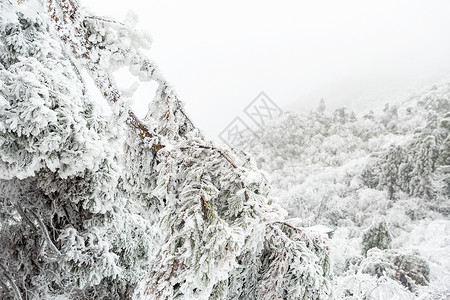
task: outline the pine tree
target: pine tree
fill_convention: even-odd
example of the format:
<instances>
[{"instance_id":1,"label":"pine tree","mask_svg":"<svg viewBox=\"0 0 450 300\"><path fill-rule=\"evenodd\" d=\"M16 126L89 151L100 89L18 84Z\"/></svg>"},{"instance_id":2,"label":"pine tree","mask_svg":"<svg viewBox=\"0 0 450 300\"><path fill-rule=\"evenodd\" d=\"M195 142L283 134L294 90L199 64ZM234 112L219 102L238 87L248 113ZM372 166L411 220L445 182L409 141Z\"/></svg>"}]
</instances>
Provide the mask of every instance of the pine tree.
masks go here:
<instances>
[{"instance_id":1,"label":"pine tree","mask_svg":"<svg viewBox=\"0 0 450 300\"><path fill-rule=\"evenodd\" d=\"M439 150L439 154L437 162L438 165L446 166L450 166L450 113L448 113L441 121L440 128L442 129L443 135L442 137L443 141L441 145Z\"/></svg>"},{"instance_id":2,"label":"pine tree","mask_svg":"<svg viewBox=\"0 0 450 300\"><path fill-rule=\"evenodd\" d=\"M368 113L363 116L363 119L370 120L374 120L375 118L374 113L371 109Z\"/></svg>"},{"instance_id":3,"label":"pine tree","mask_svg":"<svg viewBox=\"0 0 450 300\"><path fill-rule=\"evenodd\" d=\"M344 124L348 122L349 120L349 114L347 108L343 107L342 108L336 109L334 113L334 121L339 123Z\"/></svg>"},{"instance_id":4,"label":"pine tree","mask_svg":"<svg viewBox=\"0 0 450 300\"><path fill-rule=\"evenodd\" d=\"M376 248L382 250L391 248L392 237L387 224L385 220L382 220L381 222L374 224L364 232L362 239L362 253L365 257L369 249Z\"/></svg>"},{"instance_id":5,"label":"pine tree","mask_svg":"<svg viewBox=\"0 0 450 300\"><path fill-rule=\"evenodd\" d=\"M323 98L321 98L319 105L316 110L318 110L316 111L320 114L324 114L324 113L326 109L325 103Z\"/></svg>"},{"instance_id":6,"label":"pine tree","mask_svg":"<svg viewBox=\"0 0 450 300\"><path fill-rule=\"evenodd\" d=\"M435 164L437 160L438 156L438 151L435 136L430 135L427 136L421 141L416 145L414 153L414 162L413 169L411 172L410 191L412 195L417 196L424 196L429 199L432 198L434 192L431 183L432 179L432 175L435 169Z\"/></svg>"},{"instance_id":7,"label":"pine tree","mask_svg":"<svg viewBox=\"0 0 450 300\"><path fill-rule=\"evenodd\" d=\"M8 2L2 4L0 15L0 174L0 237L0 297L49 299L59 296L75 299L270 299L274 297L289 299L326 299L331 297L331 272L327 249L322 240L284 222L284 212L269 197L269 184L251 157L241 151L218 147L204 137L187 116L181 102L154 63L141 54L140 49L149 47L149 38L134 28L135 20L131 18L123 23L91 15L74 0L46 1L45 8L39 0L29 0L22 3ZM112 73L125 66L141 81L156 81L159 87L145 119L141 120L130 110L126 94L117 88ZM98 113L97 104L89 97L82 73L85 69L96 86L111 105L114 116L106 117ZM268 284L276 285L276 289L267 289Z\"/></svg>"},{"instance_id":8,"label":"pine tree","mask_svg":"<svg viewBox=\"0 0 450 300\"><path fill-rule=\"evenodd\" d=\"M28 9L25 3L19 6L13 3L2 7L0 31L1 64L0 77L0 97L2 104L0 111L1 202L1 248L2 255L0 280L3 284L2 296L14 294L16 298L27 297L40 299L63 293L72 298L123 297L130 285L140 276L151 247L152 231L149 222L140 215L131 211L132 205L125 202L125 195L119 190L122 168L118 150L123 142L124 127L113 117L104 117L99 114L95 102L86 95L83 80L70 57L53 34L48 22L42 18L43 11L33 12ZM132 241L122 242L125 237L135 237ZM130 251L141 256L128 257Z\"/></svg>"},{"instance_id":9,"label":"pine tree","mask_svg":"<svg viewBox=\"0 0 450 300\"><path fill-rule=\"evenodd\" d=\"M398 109L396 105L394 105L390 106L389 103L386 103L384 108L383 110L384 114L382 119L381 121L387 130L391 131L395 131L396 129L396 122L398 119Z\"/></svg>"},{"instance_id":10,"label":"pine tree","mask_svg":"<svg viewBox=\"0 0 450 300\"><path fill-rule=\"evenodd\" d=\"M403 148L400 146L391 146L387 152L382 159L379 186L387 189L389 199L394 199L396 191L398 191L401 184L399 180L400 168L404 160L404 156L405 156Z\"/></svg>"}]
</instances>

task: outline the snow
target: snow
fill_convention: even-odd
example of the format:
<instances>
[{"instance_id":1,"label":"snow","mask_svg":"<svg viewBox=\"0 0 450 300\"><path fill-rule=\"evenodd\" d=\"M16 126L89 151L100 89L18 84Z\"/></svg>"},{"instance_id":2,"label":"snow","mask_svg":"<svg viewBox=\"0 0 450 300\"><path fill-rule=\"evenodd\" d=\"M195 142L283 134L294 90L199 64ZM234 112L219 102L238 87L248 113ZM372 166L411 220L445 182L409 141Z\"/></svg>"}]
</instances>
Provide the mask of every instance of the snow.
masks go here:
<instances>
[{"instance_id":1,"label":"snow","mask_svg":"<svg viewBox=\"0 0 450 300\"><path fill-rule=\"evenodd\" d=\"M450 84L446 83L407 98L404 103L386 105L383 112L376 111L370 119L344 120L332 116L326 111L287 114L263 129L260 139L255 139L248 149L254 155L259 167L268 173L272 187L272 194L289 213L288 223L313 231L334 233L328 241L336 282L335 288L339 299L350 299L346 290L353 289L354 296L369 299L445 299L450 296L450 253L449 244L450 232L448 210L450 196L442 179L446 171L432 175L431 179L426 179L426 164L428 149L436 143L442 144L449 133L448 129L439 129L439 124L444 124L450 108L449 95ZM417 249L430 268L430 283L425 286L418 285L414 294L396 281L389 278L377 278L367 274L348 274L346 267L348 259L361 257L361 245L363 232L373 224L384 219L388 223L392 236L392 248L404 253ZM416 151L416 156L408 158L416 165L414 172L424 172L416 182L423 185L420 189L409 180L400 187L394 185L394 199L389 199L389 195L383 186L388 180L384 179L371 187L362 174L371 168L376 174L381 167L389 170L389 163L376 165L394 146L404 150L403 155ZM434 188L431 198L424 191L428 188ZM438 116L436 123L430 122L430 115Z\"/></svg>"},{"instance_id":2,"label":"snow","mask_svg":"<svg viewBox=\"0 0 450 300\"><path fill-rule=\"evenodd\" d=\"M0 16L0 185L2 192L0 207L1 297L28 292L50 299L121 297L140 299L210 299L276 299L280 298L327 299L334 293L338 299L443 299L450 297L449 142L450 84L443 84L409 98L404 103L388 104L381 110L360 117L344 108L329 113L322 100L317 111L306 113L288 113L265 127L259 139L251 139L250 156L238 150L214 145L189 120L174 89L160 73L155 63L146 58L140 51L150 47L151 41L148 35L136 29L137 17L130 13L123 24L87 17L82 9L69 18L54 18L51 24L41 0L30 0L24 5L2 1ZM116 86L115 77L119 71L129 70L136 80L154 82L158 87L144 120L135 119L130 110L136 87ZM104 115L87 89L95 89L111 103L111 115ZM58 4L57 15L67 13L67 7ZM84 83L88 75L92 85Z\"/></svg>"},{"instance_id":3,"label":"snow","mask_svg":"<svg viewBox=\"0 0 450 300\"><path fill-rule=\"evenodd\" d=\"M450 220L441 220L423 221L412 228L411 232L405 233L397 238L396 244L401 244L406 248L410 248L417 249L423 257L427 259L430 265L431 271L431 281L428 289L435 291L447 296L450 296Z\"/></svg>"}]
</instances>

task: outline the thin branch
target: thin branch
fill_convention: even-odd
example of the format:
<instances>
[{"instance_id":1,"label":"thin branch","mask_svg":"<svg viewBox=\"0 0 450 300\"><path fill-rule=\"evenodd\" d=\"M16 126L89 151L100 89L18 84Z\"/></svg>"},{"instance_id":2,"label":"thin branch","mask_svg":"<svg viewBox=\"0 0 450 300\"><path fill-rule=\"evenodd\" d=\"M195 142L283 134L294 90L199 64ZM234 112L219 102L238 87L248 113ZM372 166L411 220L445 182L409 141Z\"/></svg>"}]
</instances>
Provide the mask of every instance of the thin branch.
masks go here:
<instances>
[{"instance_id":1,"label":"thin branch","mask_svg":"<svg viewBox=\"0 0 450 300\"><path fill-rule=\"evenodd\" d=\"M120 91L115 87L112 77L108 72L104 71L103 72L101 79L97 77L94 81L96 85L100 91L107 100L112 103L116 103L120 101L121 95ZM156 137L155 134L151 133L150 132L140 119L136 116L132 110L128 110L128 116L126 120L126 124L130 127L143 139ZM86 66L93 77L97 72L97 65L90 64ZM163 149L164 145L153 143L152 146L155 150Z\"/></svg>"},{"instance_id":2,"label":"thin branch","mask_svg":"<svg viewBox=\"0 0 450 300\"><path fill-rule=\"evenodd\" d=\"M45 242L44 239L41 243L41 245L38 250L35 258L36 259L40 257L44 249Z\"/></svg>"},{"instance_id":3,"label":"thin branch","mask_svg":"<svg viewBox=\"0 0 450 300\"><path fill-rule=\"evenodd\" d=\"M0 264L0 268L3 270L4 274L4 275L11 285L15 295L16 295L17 299L22 300L22 297L19 289L12 278L8 275L8 272L5 266L1 263Z\"/></svg>"},{"instance_id":4,"label":"thin branch","mask_svg":"<svg viewBox=\"0 0 450 300\"><path fill-rule=\"evenodd\" d=\"M275 223L283 225L288 227L296 231L301 233L302 232L303 232L300 228L293 226L285 222L279 221L275 221L277 222L273 222Z\"/></svg>"},{"instance_id":5,"label":"thin branch","mask_svg":"<svg viewBox=\"0 0 450 300\"><path fill-rule=\"evenodd\" d=\"M64 51L64 56L68 59L72 66L75 73L78 78L78 79L82 84L82 93L84 97L87 93L87 90L85 81L79 69L78 68L70 55Z\"/></svg>"},{"instance_id":6,"label":"thin branch","mask_svg":"<svg viewBox=\"0 0 450 300\"><path fill-rule=\"evenodd\" d=\"M204 149L208 149L216 151L233 166L233 168L237 169L238 168L236 164L232 161L230 157L221 150L215 147L202 145L195 145L198 147ZM241 181L241 186L243 190L244 188L244 196L246 201L250 200L249 199L249 197L246 188L245 190L245 186L244 182Z\"/></svg>"},{"instance_id":7,"label":"thin branch","mask_svg":"<svg viewBox=\"0 0 450 300\"><path fill-rule=\"evenodd\" d=\"M199 148L206 149L208 149L216 151L224 158L233 166L233 168L237 169L238 168L236 164L229 158L229 156L224 153L223 152L223 151L215 147L202 145L195 145Z\"/></svg>"},{"instance_id":8,"label":"thin branch","mask_svg":"<svg viewBox=\"0 0 450 300\"><path fill-rule=\"evenodd\" d=\"M2 288L5 292L9 290L8 286L0 279L0 287L2 287ZM0 290L1 291L1 288ZM1 296L1 293L0 294Z\"/></svg>"},{"instance_id":9,"label":"thin branch","mask_svg":"<svg viewBox=\"0 0 450 300\"><path fill-rule=\"evenodd\" d=\"M206 214L205 210L204 212L204 207L206 207L211 215L214 217L217 217L214 214L212 209L210 205L203 196L202 198L201 196L202 206L202 211L205 216Z\"/></svg>"},{"instance_id":10,"label":"thin branch","mask_svg":"<svg viewBox=\"0 0 450 300\"><path fill-rule=\"evenodd\" d=\"M120 101L121 95L120 91L116 88L112 76L108 72L103 70L101 76L95 76L95 74L98 74L98 66L91 63L86 66L92 77L94 77L94 81L97 87L106 99L111 103L116 103ZM128 110L128 116L126 120L126 124L130 127L143 139L156 137L155 133L151 133L148 129L143 123L135 114L132 110ZM165 146L154 142L152 145L152 149L159 150Z\"/></svg>"},{"instance_id":11,"label":"thin branch","mask_svg":"<svg viewBox=\"0 0 450 300\"><path fill-rule=\"evenodd\" d=\"M184 117L193 128L195 128L194 124L193 123L184 110L184 109L181 104L181 101L180 101L175 93L171 93L171 97L175 98L175 102L179 111L181 112ZM155 78L156 83L157 82L162 86L163 90L169 86L168 82L160 75ZM151 63L146 57L140 59L142 60L141 65L143 64L146 65L146 64L150 65ZM152 74L155 73L154 70L158 68L154 65L153 68ZM156 74L161 74L157 71Z\"/></svg>"},{"instance_id":12,"label":"thin branch","mask_svg":"<svg viewBox=\"0 0 450 300\"><path fill-rule=\"evenodd\" d=\"M23 219L35 230L37 230L36 226L33 223L28 217L25 213L21 205L17 202L15 206L16 206L17 211L18 211L22 218Z\"/></svg>"},{"instance_id":13,"label":"thin branch","mask_svg":"<svg viewBox=\"0 0 450 300\"><path fill-rule=\"evenodd\" d=\"M92 16L87 16L84 18L89 19L90 19L103 22L108 23L118 24L119 25L124 26L126 25L122 23L114 20L108 19L102 17Z\"/></svg>"},{"instance_id":14,"label":"thin branch","mask_svg":"<svg viewBox=\"0 0 450 300\"><path fill-rule=\"evenodd\" d=\"M50 249L59 256L61 256L61 254L60 252L54 244L51 239L47 229L43 222L42 221L34 211L30 210L32 214L38 223Z\"/></svg>"}]
</instances>

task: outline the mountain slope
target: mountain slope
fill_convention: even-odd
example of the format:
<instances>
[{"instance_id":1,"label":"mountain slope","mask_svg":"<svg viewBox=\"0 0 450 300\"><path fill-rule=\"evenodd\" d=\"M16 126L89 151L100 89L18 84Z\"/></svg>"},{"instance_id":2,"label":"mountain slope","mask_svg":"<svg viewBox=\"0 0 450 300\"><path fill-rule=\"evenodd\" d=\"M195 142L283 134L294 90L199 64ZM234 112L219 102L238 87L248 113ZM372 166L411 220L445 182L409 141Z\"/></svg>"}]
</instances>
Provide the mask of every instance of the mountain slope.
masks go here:
<instances>
[{"instance_id":1,"label":"mountain slope","mask_svg":"<svg viewBox=\"0 0 450 300\"><path fill-rule=\"evenodd\" d=\"M322 224L336 229L330 242L338 284L337 293L341 298L357 297L355 292L348 292L352 285L348 280L358 281L357 287L366 286L359 294L368 297L388 297L392 291L401 291L400 299L421 295L427 299L443 299L450 294L450 242L449 236L450 188L450 84L442 84L417 95L412 95L399 105L386 104L384 108L361 116L342 108L331 113L326 111L322 102L317 111L306 113L288 113L270 124L261 132L260 138L254 139L246 149L255 157L259 167L271 175L272 194L288 212L294 224L305 227ZM384 219L394 240L390 247L404 253L414 249L431 265L429 288L419 284L404 292L397 283L402 284L401 280L382 282L387 276L368 275L358 268L359 279L351 278L348 263L360 254L362 237L365 230ZM370 257L362 257L363 263L374 260L376 250L368 252ZM373 288L378 285L383 287L381 292ZM383 257L392 257L384 250ZM397 273L393 279L401 278ZM416 255L406 257L417 259Z\"/></svg>"}]
</instances>

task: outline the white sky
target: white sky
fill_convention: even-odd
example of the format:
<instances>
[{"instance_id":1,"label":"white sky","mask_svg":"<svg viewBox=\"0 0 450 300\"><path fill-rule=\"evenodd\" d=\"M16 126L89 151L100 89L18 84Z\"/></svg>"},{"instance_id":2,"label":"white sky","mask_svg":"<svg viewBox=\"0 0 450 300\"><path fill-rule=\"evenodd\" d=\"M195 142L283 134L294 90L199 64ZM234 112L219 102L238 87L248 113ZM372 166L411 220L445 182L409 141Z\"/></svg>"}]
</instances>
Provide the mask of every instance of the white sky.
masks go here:
<instances>
[{"instance_id":1,"label":"white sky","mask_svg":"<svg viewBox=\"0 0 450 300\"><path fill-rule=\"evenodd\" d=\"M387 101L386 95L392 96L414 87L450 77L450 1L416 0L363 1L359 0L302 1L230 0L224 1L190 0L129 0L125 1L85 0L84 3L98 15L109 16L122 20L130 9L139 16L139 27L149 32L154 39L150 58L157 62L166 77L175 87L193 120L209 137L214 138L237 116L243 116L242 111L260 91L264 91L284 110L309 110L316 107L321 97L325 98L326 105L332 109L345 105L357 110L379 105ZM148 88L138 90L136 107L139 113L144 112L147 104L153 98Z\"/></svg>"}]
</instances>

